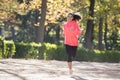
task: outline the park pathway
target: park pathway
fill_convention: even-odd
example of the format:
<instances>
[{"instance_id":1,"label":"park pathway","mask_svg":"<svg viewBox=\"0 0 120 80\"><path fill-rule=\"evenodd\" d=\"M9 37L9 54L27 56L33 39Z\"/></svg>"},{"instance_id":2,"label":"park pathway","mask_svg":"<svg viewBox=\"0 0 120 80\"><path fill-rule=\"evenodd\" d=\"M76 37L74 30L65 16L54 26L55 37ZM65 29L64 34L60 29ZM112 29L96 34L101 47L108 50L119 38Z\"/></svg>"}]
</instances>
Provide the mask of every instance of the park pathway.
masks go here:
<instances>
[{"instance_id":1,"label":"park pathway","mask_svg":"<svg viewBox=\"0 0 120 80\"><path fill-rule=\"evenodd\" d=\"M38 60L33 60L15 59L0 59L0 80L120 80L120 63L107 63L89 62L83 62L73 61L73 73L74 74L70 75L68 73L67 63L64 61L48 60L50 61Z\"/></svg>"}]
</instances>

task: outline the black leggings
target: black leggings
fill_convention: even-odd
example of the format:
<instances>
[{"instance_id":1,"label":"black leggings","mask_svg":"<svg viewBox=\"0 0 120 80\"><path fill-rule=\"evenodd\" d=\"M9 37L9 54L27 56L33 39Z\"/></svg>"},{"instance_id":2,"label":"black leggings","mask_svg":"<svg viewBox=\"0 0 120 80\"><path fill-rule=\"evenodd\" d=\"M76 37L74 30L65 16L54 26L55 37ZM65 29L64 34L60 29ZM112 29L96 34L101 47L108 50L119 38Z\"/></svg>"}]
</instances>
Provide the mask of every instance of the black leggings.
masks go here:
<instances>
[{"instance_id":1,"label":"black leggings","mask_svg":"<svg viewBox=\"0 0 120 80\"><path fill-rule=\"evenodd\" d=\"M66 49L67 56L67 60L68 62L72 62L72 57L75 57L76 56L77 46L75 46L65 45Z\"/></svg>"}]
</instances>

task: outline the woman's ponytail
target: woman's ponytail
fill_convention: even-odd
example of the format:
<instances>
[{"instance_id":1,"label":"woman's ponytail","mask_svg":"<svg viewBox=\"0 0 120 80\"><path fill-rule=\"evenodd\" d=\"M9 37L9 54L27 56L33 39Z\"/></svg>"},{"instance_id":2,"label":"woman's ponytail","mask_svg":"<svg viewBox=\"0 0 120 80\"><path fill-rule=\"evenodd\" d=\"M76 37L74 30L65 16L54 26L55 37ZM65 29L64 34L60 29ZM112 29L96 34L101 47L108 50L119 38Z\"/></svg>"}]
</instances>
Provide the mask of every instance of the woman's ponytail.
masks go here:
<instances>
[{"instance_id":1,"label":"woman's ponytail","mask_svg":"<svg viewBox=\"0 0 120 80\"><path fill-rule=\"evenodd\" d=\"M73 20L75 20L79 21L81 18L82 17L76 14L73 14Z\"/></svg>"}]
</instances>

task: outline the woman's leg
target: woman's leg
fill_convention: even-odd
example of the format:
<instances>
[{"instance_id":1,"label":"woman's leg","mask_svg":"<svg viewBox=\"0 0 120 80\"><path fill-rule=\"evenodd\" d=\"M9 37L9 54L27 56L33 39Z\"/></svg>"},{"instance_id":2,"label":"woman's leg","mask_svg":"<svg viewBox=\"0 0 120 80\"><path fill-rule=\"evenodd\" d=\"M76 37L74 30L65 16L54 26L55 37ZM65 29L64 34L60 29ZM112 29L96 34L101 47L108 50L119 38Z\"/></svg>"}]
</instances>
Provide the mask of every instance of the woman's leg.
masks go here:
<instances>
[{"instance_id":1,"label":"woman's leg","mask_svg":"<svg viewBox=\"0 0 120 80\"><path fill-rule=\"evenodd\" d=\"M66 45L66 47L67 59L69 71L70 74L72 74L72 52L71 54L72 50L72 47L68 45Z\"/></svg>"},{"instance_id":2,"label":"woman's leg","mask_svg":"<svg viewBox=\"0 0 120 80\"><path fill-rule=\"evenodd\" d=\"M76 56L77 46L71 46L70 49L70 51L68 55L68 62L69 72L71 75L73 71L72 68L72 56L74 58Z\"/></svg>"},{"instance_id":3,"label":"woman's leg","mask_svg":"<svg viewBox=\"0 0 120 80\"><path fill-rule=\"evenodd\" d=\"M77 46L72 46L72 57L74 58L76 56Z\"/></svg>"},{"instance_id":4,"label":"woman's leg","mask_svg":"<svg viewBox=\"0 0 120 80\"><path fill-rule=\"evenodd\" d=\"M71 75L72 73L72 62L68 62L69 72Z\"/></svg>"},{"instance_id":5,"label":"woman's leg","mask_svg":"<svg viewBox=\"0 0 120 80\"><path fill-rule=\"evenodd\" d=\"M68 63L69 73L72 74L72 55L68 54L68 62L67 60Z\"/></svg>"}]
</instances>

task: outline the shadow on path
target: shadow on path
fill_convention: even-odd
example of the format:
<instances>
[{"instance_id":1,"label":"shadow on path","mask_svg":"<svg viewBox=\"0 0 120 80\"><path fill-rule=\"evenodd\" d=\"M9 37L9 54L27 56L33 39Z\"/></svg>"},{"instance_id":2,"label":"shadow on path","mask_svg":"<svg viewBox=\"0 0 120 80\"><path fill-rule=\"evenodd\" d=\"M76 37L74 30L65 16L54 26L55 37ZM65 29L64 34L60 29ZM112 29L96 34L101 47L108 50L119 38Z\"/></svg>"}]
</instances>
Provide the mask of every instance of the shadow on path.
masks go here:
<instances>
[{"instance_id":1,"label":"shadow on path","mask_svg":"<svg viewBox=\"0 0 120 80\"><path fill-rule=\"evenodd\" d=\"M74 75L70 78L72 78L76 80L88 80L83 78L82 78L79 76Z\"/></svg>"},{"instance_id":2,"label":"shadow on path","mask_svg":"<svg viewBox=\"0 0 120 80\"><path fill-rule=\"evenodd\" d=\"M0 69L0 71L7 73L16 77L22 80L27 80L27 79L19 75L12 72L10 72L6 70Z\"/></svg>"}]
</instances>

